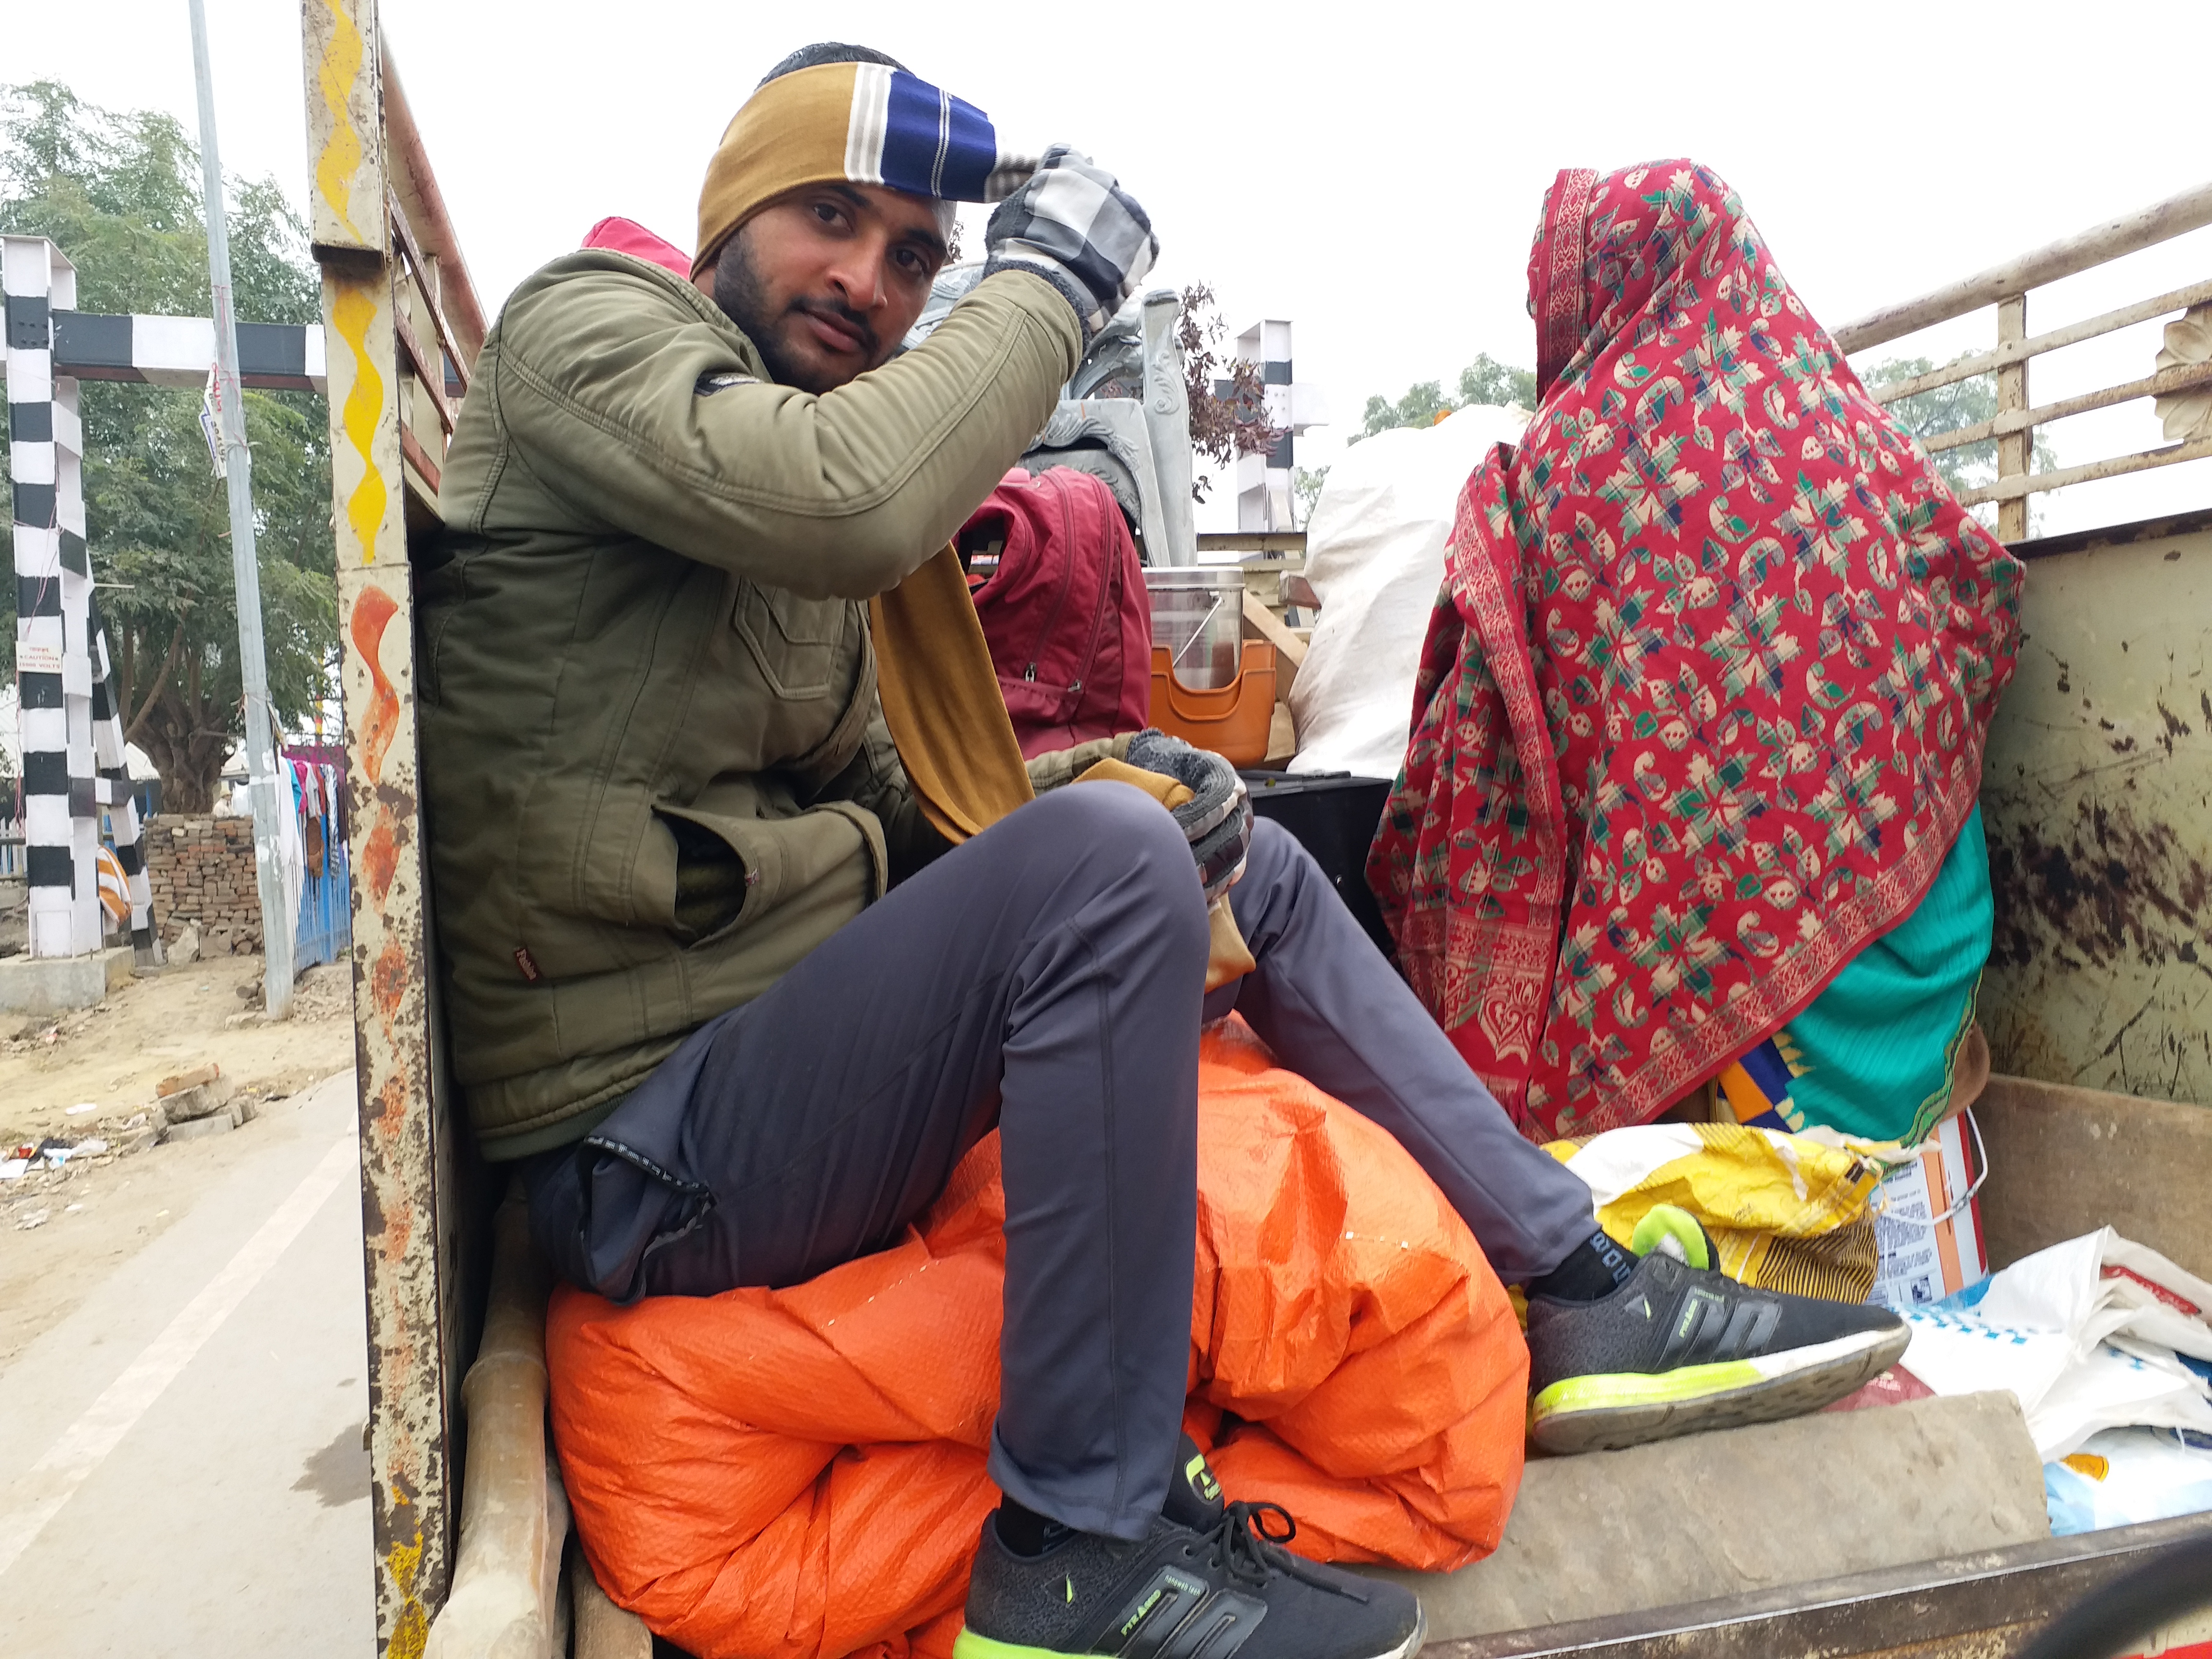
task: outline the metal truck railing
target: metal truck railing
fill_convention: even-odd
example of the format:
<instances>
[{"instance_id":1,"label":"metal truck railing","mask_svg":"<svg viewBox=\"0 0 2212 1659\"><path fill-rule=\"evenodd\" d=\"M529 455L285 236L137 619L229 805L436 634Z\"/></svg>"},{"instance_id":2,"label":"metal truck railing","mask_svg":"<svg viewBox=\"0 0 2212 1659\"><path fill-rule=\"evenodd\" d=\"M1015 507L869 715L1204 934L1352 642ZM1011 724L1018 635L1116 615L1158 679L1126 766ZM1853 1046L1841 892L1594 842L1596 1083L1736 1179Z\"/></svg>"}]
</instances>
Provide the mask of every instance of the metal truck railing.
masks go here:
<instances>
[{"instance_id":1,"label":"metal truck railing","mask_svg":"<svg viewBox=\"0 0 2212 1659\"><path fill-rule=\"evenodd\" d=\"M544 1304L527 1249L509 1218L506 1290L492 1292L494 1186L475 1159L444 1061L417 783L414 628L409 542L437 531L437 489L458 401L465 392L487 326L416 126L379 32L377 0L302 0L312 242L322 274L341 629L366 1280L378 1653L420 1659L439 1611L469 1600L475 1583L462 1565L462 1461L474 1445L473 1538L520 1528L524 1546L556 1550L565 1523L556 1486L497 1510L486 1494L509 1475L518 1499L543 1472L543 1369L524 1310ZM2167 1522L1916 1569L1890 1583L1785 1587L1741 1604L1624 1617L1602 1632L1519 1632L1437 1646L1440 1659L1539 1651L1866 1653L1881 1645L1943 1655L2009 1651L2015 1632L2167 1538L2197 1532L2203 1522ZM1939 447L1996 438L2002 455L1997 483L1967 498L1996 501L2009 537L2025 533L2027 497L2038 490L2212 453L2206 434L2159 449L2042 475L2030 471L2033 427L2088 408L2212 385L2192 367L2038 409L2027 400L2028 360L2067 343L2212 301L2208 282L2033 339L2026 335L2026 294L2039 285L2212 222L2209 187L1838 331L1845 349L1862 350L1988 305L2001 309L1996 350L1880 393L1893 399L1975 374L1996 373L2002 398L1995 419L1932 441ZM2170 1144L2196 1132L2193 1113L2135 1103L2161 1122L2167 1155L2126 1187L2169 1212L2205 1160ZM2050 1194L2026 1181L2021 1208L2044 1224L2137 1219L2096 1192ZM482 1389L475 1424L462 1411L462 1376L471 1358L502 1364L514 1401ZM2026 1143L2005 1161L2025 1177L2094 1164L2086 1154L2038 1158ZM586 1570L576 1577L579 1652L593 1609L611 1615ZM2179 770L2212 787L2212 737ZM2113 1136L2069 1106L2051 1129ZM2176 790L2167 817L2194 848L2201 842ZM2171 1024L2201 1034L2202 1013L2176 1000ZM2212 531L2175 556L2203 557L2212 571ZM502 1310L477 1352L488 1297ZM2160 561L2164 543L2117 556ZM626 1652L644 1639L632 1620L623 1627ZM2063 557L2049 561L2054 594L2065 577Z\"/></svg>"},{"instance_id":2,"label":"metal truck railing","mask_svg":"<svg viewBox=\"0 0 2212 1659\"><path fill-rule=\"evenodd\" d=\"M487 325L415 122L380 35L375 0L302 0L311 242L322 274L347 759L348 859L355 890L353 951L368 1314L378 1651L415 1659L450 1590L459 1533L461 1372L474 1344L487 1260L489 1207L477 1203L468 1138L447 1120L418 803L413 608L407 540L438 526L436 493L457 398L465 392Z\"/></svg>"},{"instance_id":3,"label":"metal truck railing","mask_svg":"<svg viewBox=\"0 0 2212 1659\"><path fill-rule=\"evenodd\" d=\"M1838 328L1833 337L1850 355L1994 306L1997 311L1995 348L1919 375L1870 389L1884 405L1985 374L1995 375L1997 411L1992 417L1922 440L1932 453L1996 439L1998 476L1995 483L1960 493L1964 504L1998 503L1997 533L2009 544L2028 535L2027 497L2033 494L2212 456L2212 414L2180 427L2169 416L2166 445L2042 472L2030 470L2034 429L2069 416L2146 398L2165 402L2212 384L2212 356L2177 362L2144 376L2039 406L2030 403L2030 362L2035 357L2157 318L2212 305L2212 280L2202 281L2035 336L2027 334L2027 295L2037 289L2212 223L2212 182Z\"/></svg>"}]
</instances>

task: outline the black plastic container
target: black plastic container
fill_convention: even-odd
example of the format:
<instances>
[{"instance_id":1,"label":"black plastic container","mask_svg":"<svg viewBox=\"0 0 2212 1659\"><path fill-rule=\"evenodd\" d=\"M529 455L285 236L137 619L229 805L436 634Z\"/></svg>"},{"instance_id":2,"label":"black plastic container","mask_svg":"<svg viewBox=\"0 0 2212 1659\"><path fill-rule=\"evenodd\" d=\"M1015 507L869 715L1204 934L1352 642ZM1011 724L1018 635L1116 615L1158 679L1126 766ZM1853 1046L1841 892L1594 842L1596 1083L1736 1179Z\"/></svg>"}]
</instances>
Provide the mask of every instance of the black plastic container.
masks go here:
<instances>
[{"instance_id":1,"label":"black plastic container","mask_svg":"<svg viewBox=\"0 0 2212 1659\"><path fill-rule=\"evenodd\" d=\"M1395 961L1395 948L1364 872L1367 857L1389 796L1392 781L1340 773L1302 775L1247 769L1240 774L1247 782L1255 815L1279 823L1299 841L1332 881L1350 910L1382 952Z\"/></svg>"}]
</instances>

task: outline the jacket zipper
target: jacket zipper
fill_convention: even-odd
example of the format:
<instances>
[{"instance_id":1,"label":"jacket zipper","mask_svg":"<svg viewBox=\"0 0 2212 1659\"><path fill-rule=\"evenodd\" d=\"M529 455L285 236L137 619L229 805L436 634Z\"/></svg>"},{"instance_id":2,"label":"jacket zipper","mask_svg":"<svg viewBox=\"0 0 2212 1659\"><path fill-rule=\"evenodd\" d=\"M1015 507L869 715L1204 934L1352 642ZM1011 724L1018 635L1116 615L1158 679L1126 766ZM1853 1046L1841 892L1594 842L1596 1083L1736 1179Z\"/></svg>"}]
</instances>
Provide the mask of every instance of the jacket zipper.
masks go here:
<instances>
[{"instance_id":1,"label":"jacket zipper","mask_svg":"<svg viewBox=\"0 0 2212 1659\"><path fill-rule=\"evenodd\" d=\"M1072 592L1076 574L1076 562L1072 555L1064 560L1065 576L1054 606L1036 636L1029 662L1022 677L1025 682L1035 683L1043 646L1049 640ZM1073 550L1074 529L1064 486L1053 487L1060 512L1064 546Z\"/></svg>"},{"instance_id":2,"label":"jacket zipper","mask_svg":"<svg viewBox=\"0 0 2212 1659\"><path fill-rule=\"evenodd\" d=\"M1091 678L1109 619L1114 619L1118 629L1120 606L1116 602L1116 590L1125 577L1126 570L1117 558L1106 572L1097 605L1086 650L1079 665L1079 676L1070 686L1061 715L1072 722L1080 713L1083 690ZM1125 663L1123 684L1127 684L1127 666Z\"/></svg>"}]
</instances>

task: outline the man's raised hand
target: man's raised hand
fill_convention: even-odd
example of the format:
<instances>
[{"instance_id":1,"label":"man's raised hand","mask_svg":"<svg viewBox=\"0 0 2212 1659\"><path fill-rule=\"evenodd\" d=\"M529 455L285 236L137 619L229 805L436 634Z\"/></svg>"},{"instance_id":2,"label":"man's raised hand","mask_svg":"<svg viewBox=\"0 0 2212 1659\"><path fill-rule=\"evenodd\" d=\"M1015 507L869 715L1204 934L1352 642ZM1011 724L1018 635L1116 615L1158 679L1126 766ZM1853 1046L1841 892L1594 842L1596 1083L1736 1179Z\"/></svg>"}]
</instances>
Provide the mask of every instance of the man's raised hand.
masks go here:
<instances>
[{"instance_id":1,"label":"man's raised hand","mask_svg":"<svg viewBox=\"0 0 2212 1659\"><path fill-rule=\"evenodd\" d=\"M1030 179L995 209L987 224L985 276L1006 269L1028 270L1043 276L1062 292L1076 312L1086 348L1129 298L1158 256L1158 244L1146 211L1109 173L1066 145L1050 147Z\"/></svg>"}]
</instances>

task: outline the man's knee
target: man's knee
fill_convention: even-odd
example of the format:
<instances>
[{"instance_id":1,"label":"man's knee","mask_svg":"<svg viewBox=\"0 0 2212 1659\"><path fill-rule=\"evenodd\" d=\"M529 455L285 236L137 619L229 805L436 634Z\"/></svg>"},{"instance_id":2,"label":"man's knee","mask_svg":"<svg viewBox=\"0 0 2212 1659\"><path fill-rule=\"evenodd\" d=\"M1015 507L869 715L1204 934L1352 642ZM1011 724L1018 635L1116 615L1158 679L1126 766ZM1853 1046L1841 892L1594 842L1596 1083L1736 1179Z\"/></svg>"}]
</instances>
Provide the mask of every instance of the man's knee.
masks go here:
<instances>
[{"instance_id":1,"label":"man's knee","mask_svg":"<svg viewBox=\"0 0 2212 1659\"><path fill-rule=\"evenodd\" d=\"M1276 822L1255 817L1247 866L1247 877L1267 880L1279 878L1297 878L1319 868L1297 838Z\"/></svg>"},{"instance_id":2,"label":"man's knee","mask_svg":"<svg viewBox=\"0 0 2212 1659\"><path fill-rule=\"evenodd\" d=\"M1100 881L1133 881L1157 901L1164 920L1182 916L1204 931L1204 900L1189 843L1170 811L1133 786L1104 781L1064 787L1042 796L1006 822L1021 825L1031 847L1064 866L1081 869Z\"/></svg>"},{"instance_id":3,"label":"man's knee","mask_svg":"<svg viewBox=\"0 0 2212 1659\"><path fill-rule=\"evenodd\" d=\"M1244 875L1232 890L1248 903L1277 894L1289 900L1316 883L1334 895L1334 888L1304 846L1289 831L1273 821L1255 817Z\"/></svg>"}]
</instances>

